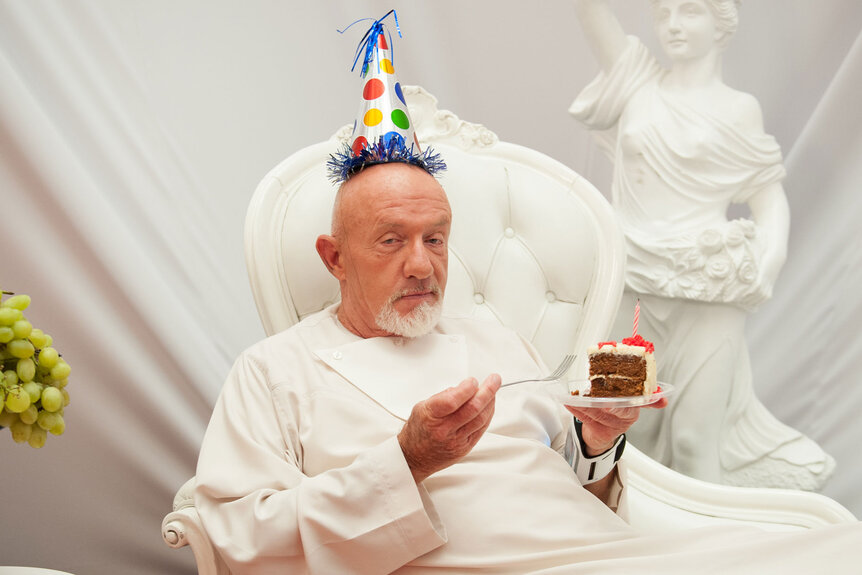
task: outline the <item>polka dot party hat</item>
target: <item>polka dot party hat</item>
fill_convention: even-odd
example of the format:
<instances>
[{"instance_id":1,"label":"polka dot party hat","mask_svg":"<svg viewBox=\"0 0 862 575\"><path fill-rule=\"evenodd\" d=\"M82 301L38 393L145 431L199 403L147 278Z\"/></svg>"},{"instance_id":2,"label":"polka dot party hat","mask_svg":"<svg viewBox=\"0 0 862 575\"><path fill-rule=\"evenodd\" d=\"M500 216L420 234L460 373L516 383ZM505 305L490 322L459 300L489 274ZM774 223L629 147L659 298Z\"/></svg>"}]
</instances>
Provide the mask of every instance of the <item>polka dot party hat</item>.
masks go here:
<instances>
[{"instance_id":1,"label":"polka dot party hat","mask_svg":"<svg viewBox=\"0 0 862 575\"><path fill-rule=\"evenodd\" d=\"M377 164L393 162L408 163L422 168L432 175L446 167L440 156L429 149L423 152L420 147L402 90L394 71L390 34L385 29L383 21L392 14L400 37L396 12L392 10L379 19L375 20L359 44L353 66L354 71L361 58L360 75L362 79L361 103L350 138L340 151L330 156L327 165L330 179L335 183L343 182L365 167Z\"/></svg>"}]
</instances>

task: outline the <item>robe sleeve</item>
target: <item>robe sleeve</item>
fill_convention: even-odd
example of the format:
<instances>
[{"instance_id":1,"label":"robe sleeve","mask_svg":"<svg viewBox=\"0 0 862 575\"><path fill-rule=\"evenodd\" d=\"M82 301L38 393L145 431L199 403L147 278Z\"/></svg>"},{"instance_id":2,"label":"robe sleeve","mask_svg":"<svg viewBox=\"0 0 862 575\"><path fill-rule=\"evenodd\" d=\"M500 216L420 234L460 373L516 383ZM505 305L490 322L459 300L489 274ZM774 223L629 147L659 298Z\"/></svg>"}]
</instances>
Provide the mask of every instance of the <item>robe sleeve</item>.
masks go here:
<instances>
[{"instance_id":1,"label":"robe sleeve","mask_svg":"<svg viewBox=\"0 0 862 575\"><path fill-rule=\"evenodd\" d=\"M215 407L202 446L197 467L195 501L208 534L233 571L252 574L295 572L324 573L387 573L445 543L445 531L424 488L414 482L395 436L361 454L345 467L333 469L311 477L301 473L302 452L298 439L283 423L284 418L302 416L302 399L291 409L275 401L263 367L245 355L235 363Z\"/></svg>"},{"instance_id":2,"label":"robe sleeve","mask_svg":"<svg viewBox=\"0 0 862 575\"><path fill-rule=\"evenodd\" d=\"M663 69L637 37L629 35L626 48L609 72L602 71L595 79L582 90L569 108L569 113L593 132L601 149L612 157L616 140L617 124L631 97L645 84L663 73Z\"/></svg>"}]
</instances>

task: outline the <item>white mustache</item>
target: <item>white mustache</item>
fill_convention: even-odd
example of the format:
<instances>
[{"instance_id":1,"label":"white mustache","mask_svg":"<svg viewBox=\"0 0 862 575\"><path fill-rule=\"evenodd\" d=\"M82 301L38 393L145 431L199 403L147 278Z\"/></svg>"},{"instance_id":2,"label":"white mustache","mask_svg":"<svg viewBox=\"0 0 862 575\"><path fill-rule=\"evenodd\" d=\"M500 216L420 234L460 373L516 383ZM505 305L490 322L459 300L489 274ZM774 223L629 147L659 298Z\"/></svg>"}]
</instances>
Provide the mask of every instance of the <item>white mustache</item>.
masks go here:
<instances>
[{"instance_id":1,"label":"white mustache","mask_svg":"<svg viewBox=\"0 0 862 575\"><path fill-rule=\"evenodd\" d=\"M425 286L421 286L413 288L408 288L395 293L390 298L390 303L393 303L399 299L407 296L424 293L430 293L436 296L440 296L440 290L439 286L435 284L436 285Z\"/></svg>"}]
</instances>

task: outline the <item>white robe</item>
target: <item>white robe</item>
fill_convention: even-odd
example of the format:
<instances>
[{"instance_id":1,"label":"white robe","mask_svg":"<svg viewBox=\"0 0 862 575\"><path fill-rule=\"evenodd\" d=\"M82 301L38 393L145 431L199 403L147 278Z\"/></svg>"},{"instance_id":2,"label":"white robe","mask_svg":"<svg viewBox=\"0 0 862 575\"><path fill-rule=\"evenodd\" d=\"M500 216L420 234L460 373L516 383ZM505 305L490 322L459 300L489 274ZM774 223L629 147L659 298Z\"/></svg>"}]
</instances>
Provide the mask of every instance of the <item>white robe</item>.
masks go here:
<instances>
[{"instance_id":1,"label":"white robe","mask_svg":"<svg viewBox=\"0 0 862 575\"><path fill-rule=\"evenodd\" d=\"M620 517L580 486L568 460L572 417L552 398L530 384L500 390L491 426L473 450L458 463L415 484L395 438L415 403L472 375L480 380L493 371L508 379L537 376L543 369L535 351L512 331L472 320L443 320L431 335L400 345L395 338L360 339L339 325L332 307L252 347L238 359L219 398L202 447L197 472L196 502L206 529L234 573L272 574L423 573L581 573L601 568L607 572L643 572L644 568L667 574L667 565L691 565L691 549L711 549L715 541L745 544L751 532L706 531L680 554L676 539L639 537ZM727 553L716 553L720 565L727 566Z\"/></svg>"}]
</instances>

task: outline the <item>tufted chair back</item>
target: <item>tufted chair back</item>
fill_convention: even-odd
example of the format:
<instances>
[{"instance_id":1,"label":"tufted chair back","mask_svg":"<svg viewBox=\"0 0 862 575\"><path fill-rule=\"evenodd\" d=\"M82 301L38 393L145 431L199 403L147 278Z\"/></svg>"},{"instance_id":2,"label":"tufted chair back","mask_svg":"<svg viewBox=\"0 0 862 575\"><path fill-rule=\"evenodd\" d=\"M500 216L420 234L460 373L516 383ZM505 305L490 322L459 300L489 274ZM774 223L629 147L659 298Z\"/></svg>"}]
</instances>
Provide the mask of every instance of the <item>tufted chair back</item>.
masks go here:
<instances>
[{"instance_id":1,"label":"tufted chair back","mask_svg":"<svg viewBox=\"0 0 862 575\"><path fill-rule=\"evenodd\" d=\"M439 178L449 197L454 219L450 238L449 277L444 306L445 313L493 318L511 327L535 345L548 365L555 365L564 354L581 352L590 344L606 337L619 304L623 284L624 244L611 209L604 197L587 181L551 158L523 147L498 141L497 136L484 127L461 121L452 112L437 110L435 98L419 87L406 87L404 91L420 141L440 152L449 167ZM347 126L328 141L302 150L280 163L262 180L251 202L246 223L246 257L253 294L267 335L275 333L338 300L338 284L319 260L314 245L316 236L328 231L336 188L326 178L325 161L351 133Z\"/></svg>"}]
</instances>

